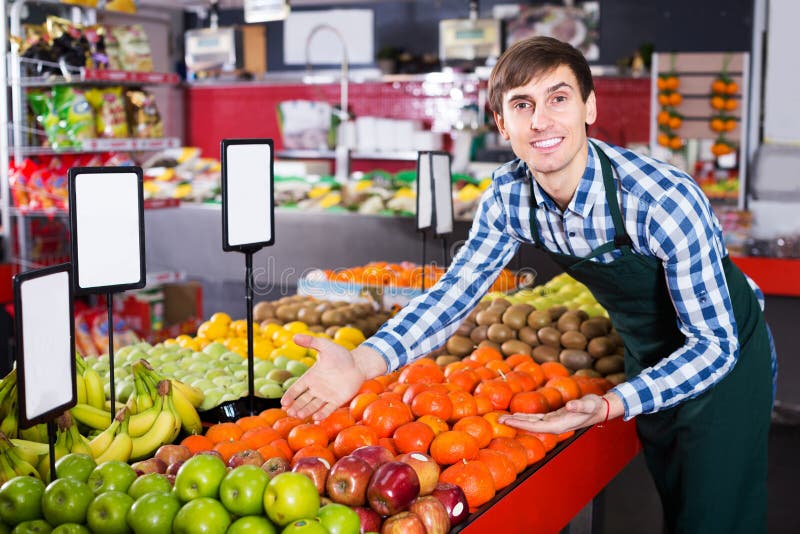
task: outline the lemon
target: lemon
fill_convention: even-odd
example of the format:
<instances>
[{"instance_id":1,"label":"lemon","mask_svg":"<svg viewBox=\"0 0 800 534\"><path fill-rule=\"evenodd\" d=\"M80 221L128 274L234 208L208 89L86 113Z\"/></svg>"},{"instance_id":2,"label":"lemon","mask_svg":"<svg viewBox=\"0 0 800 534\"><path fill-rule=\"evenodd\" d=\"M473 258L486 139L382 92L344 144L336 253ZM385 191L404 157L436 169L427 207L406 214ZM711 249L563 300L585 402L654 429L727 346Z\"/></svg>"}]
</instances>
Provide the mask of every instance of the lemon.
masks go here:
<instances>
[{"instance_id":1,"label":"lemon","mask_svg":"<svg viewBox=\"0 0 800 534\"><path fill-rule=\"evenodd\" d=\"M352 343L346 340L338 340L334 339L334 342L348 350L354 350L356 346Z\"/></svg>"},{"instance_id":2,"label":"lemon","mask_svg":"<svg viewBox=\"0 0 800 534\"><path fill-rule=\"evenodd\" d=\"M247 356L247 340L242 338L236 337L238 338L232 338L225 344L230 350L239 354L243 356Z\"/></svg>"},{"instance_id":3,"label":"lemon","mask_svg":"<svg viewBox=\"0 0 800 534\"><path fill-rule=\"evenodd\" d=\"M217 312L212 315L209 320L210 322L221 323L227 326L231 323L232 319L229 315L223 312Z\"/></svg>"},{"instance_id":4,"label":"lemon","mask_svg":"<svg viewBox=\"0 0 800 534\"><path fill-rule=\"evenodd\" d=\"M337 330L334 336L334 341L347 341L355 346L365 341L365 335L358 329L353 327L345 326Z\"/></svg>"},{"instance_id":5,"label":"lemon","mask_svg":"<svg viewBox=\"0 0 800 534\"><path fill-rule=\"evenodd\" d=\"M228 335L228 326L222 322L209 320L201 324L196 335L212 340L217 340Z\"/></svg>"},{"instance_id":6,"label":"lemon","mask_svg":"<svg viewBox=\"0 0 800 534\"><path fill-rule=\"evenodd\" d=\"M195 352L200 352L201 348L199 344L196 340L192 338L188 338L188 340L185 340L180 343L182 348L188 348Z\"/></svg>"},{"instance_id":7,"label":"lemon","mask_svg":"<svg viewBox=\"0 0 800 534\"><path fill-rule=\"evenodd\" d=\"M260 327L260 335L267 340L271 340L274 333L283 329L281 326L275 323L271 323Z\"/></svg>"},{"instance_id":8,"label":"lemon","mask_svg":"<svg viewBox=\"0 0 800 534\"><path fill-rule=\"evenodd\" d=\"M274 345L278 346L282 346L291 341L294 334L284 329L280 329L275 332L272 337L272 341Z\"/></svg>"},{"instance_id":9,"label":"lemon","mask_svg":"<svg viewBox=\"0 0 800 534\"><path fill-rule=\"evenodd\" d=\"M308 332L309 329L305 322L299 321L293 321L284 325L283 328L285 330L295 334L298 333L303 333Z\"/></svg>"},{"instance_id":10,"label":"lemon","mask_svg":"<svg viewBox=\"0 0 800 534\"><path fill-rule=\"evenodd\" d=\"M201 349L203 348L212 342L212 340L206 337L203 337L199 335L195 337L195 341L197 342Z\"/></svg>"},{"instance_id":11,"label":"lemon","mask_svg":"<svg viewBox=\"0 0 800 534\"><path fill-rule=\"evenodd\" d=\"M270 342L262 338L254 338L253 345L253 354L255 358L262 359L267 359L274 347Z\"/></svg>"},{"instance_id":12,"label":"lemon","mask_svg":"<svg viewBox=\"0 0 800 534\"><path fill-rule=\"evenodd\" d=\"M293 360L298 360L303 357L307 356L307 349L298 345L294 341L290 341L287 343L283 344L280 348L282 354Z\"/></svg>"},{"instance_id":13,"label":"lemon","mask_svg":"<svg viewBox=\"0 0 800 534\"><path fill-rule=\"evenodd\" d=\"M179 345L179 343L173 338L168 338L162 342L165 347L173 346L175 345Z\"/></svg>"}]
</instances>

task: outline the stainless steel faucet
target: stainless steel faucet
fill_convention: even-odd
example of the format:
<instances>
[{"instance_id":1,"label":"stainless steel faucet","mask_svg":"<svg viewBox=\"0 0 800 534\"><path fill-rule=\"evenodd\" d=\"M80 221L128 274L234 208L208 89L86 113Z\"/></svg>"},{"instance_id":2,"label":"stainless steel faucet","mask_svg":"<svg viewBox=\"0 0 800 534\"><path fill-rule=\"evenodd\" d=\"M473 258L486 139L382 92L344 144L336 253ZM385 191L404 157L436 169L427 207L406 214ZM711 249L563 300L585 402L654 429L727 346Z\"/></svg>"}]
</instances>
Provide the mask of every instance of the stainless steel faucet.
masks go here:
<instances>
[{"instance_id":1,"label":"stainless steel faucet","mask_svg":"<svg viewBox=\"0 0 800 534\"><path fill-rule=\"evenodd\" d=\"M340 80L340 109L337 114L340 120L339 129L336 136L335 159L335 179L340 182L344 182L349 179L350 171L350 148L346 139L350 117L348 110L348 90L349 78L348 74L349 64L346 42L339 30L331 25L323 23L316 26L310 31L306 40L305 49L306 71L311 74L311 64L309 56L311 42L317 33L323 30L328 30L336 36L341 44L342 56Z\"/></svg>"}]
</instances>

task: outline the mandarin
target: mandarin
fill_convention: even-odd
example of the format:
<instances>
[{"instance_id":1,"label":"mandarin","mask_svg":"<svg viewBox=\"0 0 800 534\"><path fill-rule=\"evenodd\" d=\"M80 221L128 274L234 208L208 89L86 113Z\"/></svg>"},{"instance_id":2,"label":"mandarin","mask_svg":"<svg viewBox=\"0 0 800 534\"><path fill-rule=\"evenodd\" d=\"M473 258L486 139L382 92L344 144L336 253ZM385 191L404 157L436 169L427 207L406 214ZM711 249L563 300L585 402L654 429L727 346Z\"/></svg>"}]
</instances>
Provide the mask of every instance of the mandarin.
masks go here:
<instances>
[{"instance_id":1,"label":"mandarin","mask_svg":"<svg viewBox=\"0 0 800 534\"><path fill-rule=\"evenodd\" d=\"M327 446L329 440L327 432L321 425L312 423L306 423L293 427L289 432L287 438L287 442L294 452L298 451L304 447L311 445L318 445L322 447Z\"/></svg>"},{"instance_id":2,"label":"mandarin","mask_svg":"<svg viewBox=\"0 0 800 534\"><path fill-rule=\"evenodd\" d=\"M509 411L512 413L526 413L530 414L537 413L547 413L549 410L549 404L546 397L540 392L536 391L524 391L514 395L509 405Z\"/></svg>"},{"instance_id":3,"label":"mandarin","mask_svg":"<svg viewBox=\"0 0 800 534\"><path fill-rule=\"evenodd\" d=\"M451 430L439 434L432 441L430 447L430 455L435 461L441 465L449 465L454 464L463 460L470 460L476 458L479 449L477 440L471 435L465 431Z\"/></svg>"},{"instance_id":4,"label":"mandarin","mask_svg":"<svg viewBox=\"0 0 800 534\"><path fill-rule=\"evenodd\" d=\"M324 447L312 444L302 448L295 452L291 460L291 465L294 466L299 459L307 457L317 457L325 460L330 467L335 463L336 458L332 451L328 447Z\"/></svg>"},{"instance_id":5,"label":"mandarin","mask_svg":"<svg viewBox=\"0 0 800 534\"><path fill-rule=\"evenodd\" d=\"M507 456L511 461L515 468L517 473L523 472L527 465L527 452L524 446L513 438L507 437L501 437L497 438L493 438L487 448L497 451Z\"/></svg>"},{"instance_id":6,"label":"mandarin","mask_svg":"<svg viewBox=\"0 0 800 534\"><path fill-rule=\"evenodd\" d=\"M267 427L260 427L251 429L244 432L239 439L253 449L257 449L281 437L279 433L268 425Z\"/></svg>"},{"instance_id":7,"label":"mandarin","mask_svg":"<svg viewBox=\"0 0 800 534\"><path fill-rule=\"evenodd\" d=\"M548 380L545 387L551 387L559 391L562 397L564 403L577 399L581 397L581 390L576 381L571 377L565 377L557 376Z\"/></svg>"},{"instance_id":8,"label":"mandarin","mask_svg":"<svg viewBox=\"0 0 800 534\"><path fill-rule=\"evenodd\" d=\"M333 451L338 459L349 454L356 449L362 446L369 445L378 445L378 436L375 430L371 427L363 425L357 424L341 430L333 441Z\"/></svg>"},{"instance_id":9,"label":"mandarin","mask_svg":"<svg viewBox=\"0 0 800 534\"><path fill-rule=\"evenodd\" d=\"M375 429L378 437L390 437L399 426L413 420L413 416L410 408L400 400L389 398L380 398L368 405L365 409L362 418L363 423Z\"/></svg>"},{"instance_id":10,"label":"mandarin","mask_svg":"<svg viewBox=\"0 0 800 534\"><path fill-rule=\"evenodd\" d=\"M557 376L566 377L571 374L569 370L564 365L559 362L551 361L550 361L539 364L547 380Z\"/></svg>"},{"instance_id":11,"label":"mandarin","mask_svg":"<svg viewBox=\"0 0 800 534\"><path fill-rule=\"evenodd\" d=\"M452 415L448 421L454 422L464 417L472 415L477 415L477 405L474 397L469 393L462 391L453 391L448 394L453 406Z\"/></svg>"},{"instance_id":12,"label":"mandarin","mask_svg":"<svg viewBox=\"0 0 800 534\"><path fill-rule=\"evenodd\" d=\"M518 442L525 448L527 456L527 465L530 465L544 458L546 451L545 447L539 439L531 435L519 433L514 439Z\"/></svg>"},{"instance_id":13,"label":"mandarin","mask_svg":"<svg viewBox=\"0 0 800 534\"><path fill-rule=\"evenodd\" d=\"M432 441L436 436L433 430L427 424L416 421L413 421L402 425L396 429L392 437L394 447L398 453L405 453L416 452L427 453Z\"/></svg>"},{"instance_id":14,"label":"mandarin","mask_svg":"<svg viewBox=\"0 0 800 534\"><path fill-rule=\"evenodd\" d=\"M504 411L493 411L483 415L484 418L491 424L494 438L503 437L508 437L513 438L517 433L517 429L508 425L503 424L499 422L499 418L504 415L508 415L508 412Z\"/></svg>"},{"instance_id":15,"label":"mandarin","mask_svg":"<svg viewBox=\"0 0 800 534\"><path fill-rule=\"evenodd\" d=\"M230 422L223 422L210 426L206 433L206 437L214 443L229 441L234 441L239 439L243 433L243 430L236 423Z\"/></svg>"},{"instance_id":16,"label":"mandarin","mask_svg":"<svg viewBox=\"0 0 800 534\"><path fill-rule=\"evenodd\" d=\"M411 410L415 417L419 417L426 415L433 415L445 420L450 419L453 413L453 404L450 398L447 394L434 391L428 390L421 392L414 397L411 403Z\"/></svg>"},{"instance_id":17,"label":"mandarin","mask_svg":"<svg viewBox=\"0 0 800 534\"><path fill-rule=\"evenodd\" d=\"M460 430L466 432L474 437L478 444L479 448L485 448L494 436L492 425L484 418L478 415L463 417L453 425L453 430Z\"/></svg>"},{"instance_id":18,"label":"mandarin","mask_svg":"<svg viewBox=\"0 0 800 534\"><path fill-rule=\"evenodd\" d=\"M514 393L509 385L501 379L481 382L475 389L475 396L485 396L489 398L495 410L503 410L507 409Z\"/></svg>"},{"instance_id":19,"label":"mandarin","mask_svg":"<svg viewBox=\"0 0 800 534\"><path fill-rule=\"evenodd\" d=\"M431 415L425 415L418 418L417 422L423 423L430 427L433 431L435 436L444 431L450 430L448 423L444 420L438 417Z\"/></svg>"},{"instance_id":20,"label":"mandarin","mask_svg":"<svg viewBox=\"0 0 800 534\"><path fill-rule=\"evenodd\" d=\"M455 484L462 489L466 497L470 509L474 509L486 503L492 499L496 492L491 472L487 466L482 462L478 460L459 462L443 470L440 475L439 482Z\"/></svg>"},{"instance_id":21,"label":"mandarin","mask_svg":"<svg viewBox=\"0 0 800 534\"><path fill-rule=\"evenodd\" d=\"M498 491L514 482L516 478L517 474L516 470L511 460L502 453L498 451L490 449L481 449L478 454L477 459L482 462L488 467L492 477L495 488Z\"/></svg>"}]
</instances>

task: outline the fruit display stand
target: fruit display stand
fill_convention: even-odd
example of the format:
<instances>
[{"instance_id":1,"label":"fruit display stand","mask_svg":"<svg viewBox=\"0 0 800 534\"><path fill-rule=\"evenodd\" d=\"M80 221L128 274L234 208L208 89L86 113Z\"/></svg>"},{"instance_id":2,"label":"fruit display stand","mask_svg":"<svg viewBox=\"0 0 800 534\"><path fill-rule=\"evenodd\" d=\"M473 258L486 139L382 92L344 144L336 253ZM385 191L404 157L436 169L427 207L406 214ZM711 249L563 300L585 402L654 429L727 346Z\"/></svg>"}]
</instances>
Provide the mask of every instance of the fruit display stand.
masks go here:
<instances>
[{"instance_id":1,"label":"fruit display stand","mask_svg":"<svg viewBox=\"0 0 800 534\"><path fill-rule=\"evenodd\" d=\"M545 461L530 468L518 477L515 483L505 488L491 501L471 515L469 521L460 528L452 531L473 534L494 531L506 533L558 532L570 523L589 502L631 461L641 448L635 429L635 422L615 419L602 426L596 425L580 432L551 451ZM581 532L591 532L591 518L582 514L570 527L570 533Z\"/></svg>"}]
</instances>

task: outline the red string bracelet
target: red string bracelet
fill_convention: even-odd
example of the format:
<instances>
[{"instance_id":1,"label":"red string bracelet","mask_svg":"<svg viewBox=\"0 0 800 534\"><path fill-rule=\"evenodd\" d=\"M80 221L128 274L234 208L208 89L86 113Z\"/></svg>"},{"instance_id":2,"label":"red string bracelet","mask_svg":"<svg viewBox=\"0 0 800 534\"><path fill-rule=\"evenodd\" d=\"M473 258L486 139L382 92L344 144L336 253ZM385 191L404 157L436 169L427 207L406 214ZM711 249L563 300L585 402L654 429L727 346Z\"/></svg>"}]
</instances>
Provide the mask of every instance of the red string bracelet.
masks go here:
<instances>
[{"instance_id":1,"label":"red string bracelet","mask_svg":"<svg viewBox=\"0 0 800 534\"><path fill-rule=\"evenodd\" d=\"M605 418L603 422L598 424L597 426L601 428L607 423L609 417L610 411L610 404L608 400L604 397L601 397L601 400L605 402L606 408L606 413Z\"/></svg>"}]
</instances>

